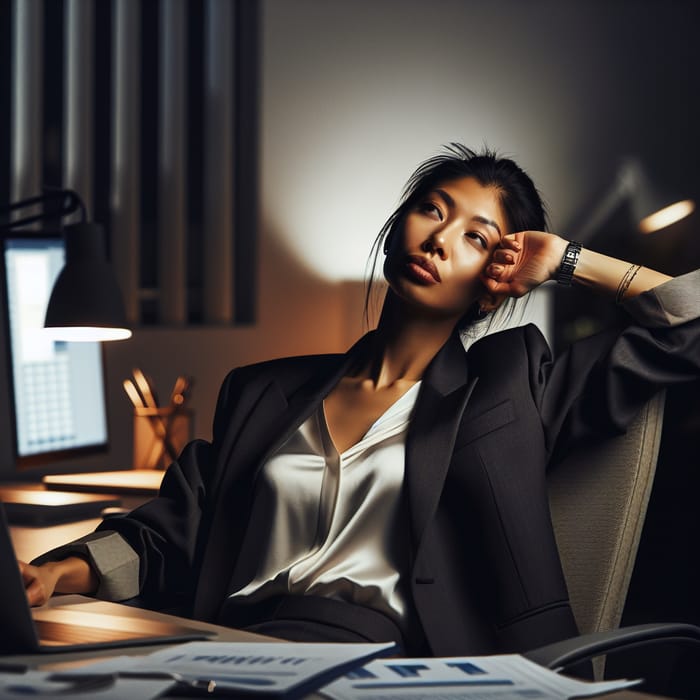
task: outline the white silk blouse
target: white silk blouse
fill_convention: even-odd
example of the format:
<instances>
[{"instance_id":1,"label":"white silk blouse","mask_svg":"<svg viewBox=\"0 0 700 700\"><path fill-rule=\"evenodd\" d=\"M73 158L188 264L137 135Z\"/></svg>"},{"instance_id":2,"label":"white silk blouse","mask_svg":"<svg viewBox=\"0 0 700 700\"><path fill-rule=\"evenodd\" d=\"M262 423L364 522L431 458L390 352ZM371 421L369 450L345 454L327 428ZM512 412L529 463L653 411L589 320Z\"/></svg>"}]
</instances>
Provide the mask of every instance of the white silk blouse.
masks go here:
<instances>
[{"instance_id":1,"label":"white silk blouse","mask_svg":"<svg viewBox=\"0 0 700 700\"><path fill-rule=\"evenodd\" d=\"M402 574L407 568L409 542L405 509L402 497L405 457L405 436L419 389L419 381L393 404L371 427L358 443L341 453L335 448L327 427L322 404L263 466L258 479L251 516L240 556L259 561L257 572L252 581L231 595L236 598L247 596L251 602L279 594L311 594L343 600L379 610L401 624L406 616L406 596Z\"/></svg>"}]
</instances>

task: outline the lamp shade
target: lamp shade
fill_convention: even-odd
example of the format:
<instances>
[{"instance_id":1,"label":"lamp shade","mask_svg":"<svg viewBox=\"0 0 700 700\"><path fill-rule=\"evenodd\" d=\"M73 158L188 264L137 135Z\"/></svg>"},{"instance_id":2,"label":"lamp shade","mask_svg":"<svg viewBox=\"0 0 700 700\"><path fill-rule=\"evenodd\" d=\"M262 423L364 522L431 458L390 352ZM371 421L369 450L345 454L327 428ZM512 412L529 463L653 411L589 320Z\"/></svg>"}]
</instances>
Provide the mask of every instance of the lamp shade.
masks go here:
<instances>
[{"instance_id":1,"label":"lamp shade","mask_svg":"<svg viewBox=\"0 0 700 700\"><path fill-rule=\"evenodd\" d=\"M672 196L661 188L658 183L652 182L647 172L635 161L630 172L629 197L631 213L641 233L651 233L671 225L689 215L693 211L695 206L693 201Z\"/></svg>"},{"instance_id":2,"label":"lamp shade","mask_svg":"<svg viewBox=\"0 0 700 700\"><path fill-rule=\"evenodd\" d=\"M691 213L695 207L694 201L671 196L660 188L656 182L652 182L646 170L637 158L629 157L621 162L611 185L589 205L578 223L573 225L575 238L583 243L587 243L602 227L612 214L623 204L628 206L629 216L633 219L640 233L651 233L675 223Z\"/></svg>"},{"instance_id":3,"label":"lamp shade","mask_svg":"<svg viewBox=\"0 0 700 700\"><path fill-rule=\"evenodd\" d=\"M64 230L65 246L65 264L54 285L47 308L44 324L47 334L55 340L78 341L95 341L125 339L131 336L131 332L127 327L123 301L111 267L106 259L104 234L101 225L83 222L66 226Z\"/></svg>"}]
</instances>

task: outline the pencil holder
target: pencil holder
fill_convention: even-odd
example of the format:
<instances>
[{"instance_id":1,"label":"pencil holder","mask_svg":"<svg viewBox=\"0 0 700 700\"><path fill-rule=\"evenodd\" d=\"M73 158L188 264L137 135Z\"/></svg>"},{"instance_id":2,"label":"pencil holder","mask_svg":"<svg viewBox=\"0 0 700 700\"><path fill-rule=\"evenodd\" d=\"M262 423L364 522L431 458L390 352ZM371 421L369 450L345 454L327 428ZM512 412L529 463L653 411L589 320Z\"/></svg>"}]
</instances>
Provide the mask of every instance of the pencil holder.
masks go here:
<instances>
[{"instance_id":1,"label":"pencil holder","mask_svg":"<svg viewBox=\"0 0 700 700\"><path fill-rule=\"evenodd\" d=\"M191 440L192 426L192 414L190 410L172 407L160 408L146 408L136 407L134 411L133 434L133 467L137 469L165 469L175 460L186 443Z\"/></svg>"}]
</instances>

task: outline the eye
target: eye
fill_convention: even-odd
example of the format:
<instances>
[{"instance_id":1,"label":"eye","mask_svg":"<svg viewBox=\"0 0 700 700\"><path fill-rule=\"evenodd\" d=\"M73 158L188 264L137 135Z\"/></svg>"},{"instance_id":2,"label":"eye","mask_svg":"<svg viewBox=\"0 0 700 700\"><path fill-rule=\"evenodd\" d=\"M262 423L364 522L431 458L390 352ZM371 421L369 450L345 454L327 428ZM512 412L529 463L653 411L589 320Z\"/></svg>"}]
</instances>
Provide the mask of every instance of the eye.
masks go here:
<instances>
[{"instance_id":1,"label":"eye","mask_svg":"<svg viewBox=\"0 0 700 700\"><path fill-rule=\"evenodd\" d=\"M426 201L419 206L418 209L421 213L425 214L439 221L443 221L443 213L437 205L430 201Z\"/></svg>"},{"instance_id":2,"label":"eye","mask_svg":"<svg viewBox=\"0 0 700 700\"><path fill-rule=\"evenodd\" d=\"M475 240L484 250L488 250L488 241L484 235L477 231L469 231L464 234L469 238Z\"/></svg>"}]
</instances>

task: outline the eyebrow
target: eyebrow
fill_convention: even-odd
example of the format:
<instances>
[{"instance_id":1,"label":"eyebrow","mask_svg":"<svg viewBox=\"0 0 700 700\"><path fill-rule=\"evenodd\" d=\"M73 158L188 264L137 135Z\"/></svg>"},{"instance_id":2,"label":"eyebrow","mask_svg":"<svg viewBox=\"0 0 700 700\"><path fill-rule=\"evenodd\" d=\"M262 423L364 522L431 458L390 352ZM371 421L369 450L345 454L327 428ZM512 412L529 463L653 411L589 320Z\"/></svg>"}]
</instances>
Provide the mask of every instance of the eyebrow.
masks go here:
<instances>
[{"instance_id":1,"label":"eyebrow","mask_svg":"<svg viewBox=\"0 0 700 700\"><path fill-rule=\"evenodd\" d=\"M500 228L496 222L487 218L482 216L477 215L471 218L476 221L484 224L494 228L498 233L500 237L501 233Z\"/></svg>"},{"instance_id":2,"label":"eyebrow","mask_svg":"<svg viewBox=\"0 0 700 700\"><path fill-rule=\"evenodd\" d=\"M502 234L499 225L494 221L486 217L479 215L473 215L472 220L494 228L501 237ZM445 191L441 189L434 189L435 193L439 195L445 202L448 207L453 208L456 206L454 199Z\"/></svg>"}]
</instances>

